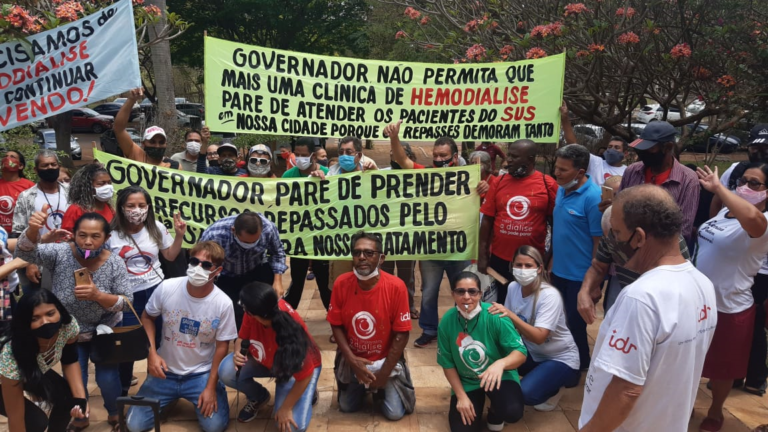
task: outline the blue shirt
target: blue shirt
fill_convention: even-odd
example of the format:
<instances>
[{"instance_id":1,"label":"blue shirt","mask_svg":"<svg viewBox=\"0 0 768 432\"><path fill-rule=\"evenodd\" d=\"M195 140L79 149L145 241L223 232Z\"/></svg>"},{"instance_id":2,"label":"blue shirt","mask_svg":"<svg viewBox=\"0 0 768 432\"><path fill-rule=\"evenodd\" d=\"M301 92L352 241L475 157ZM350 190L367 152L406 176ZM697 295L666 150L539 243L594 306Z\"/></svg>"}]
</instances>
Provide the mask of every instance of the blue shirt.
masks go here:
<instances>
[{"instance_id":1,"label":"blue shirt","mask_svg":"<svg viewBox=\"0 0 768 432\"><path fill-rule=\"evenodd\" d=\"M602 237L601 219L602 215L597 206L601 201L601 189L587 176L587 181L579 188L566 195L562 187L558 188L553 217L553 232L552 236L553 262L552 272L559 277L573 281L582 281L591 264L593 247L593 237Z\"/></svg>"},{"instance_id":2,"label":"blue shirt","mask_svg":"<svg viewBox=\"0 0 768 432\"><path fill-rule=\"evenodd\" d=\"M219 244L225 251L226 258L223 264L222 275L243 275L261 265L263 256L267 252L270 265L275 274L283 274L288 268L285 263L286 256L279 237L277 227L263 215L259 214L262 222L262 232L256 246L251 249L245 249L237 243L232 229L237 215L223 218L210 225L203 233L199 241L213 241Z\"/></svg>"}]
</instances>

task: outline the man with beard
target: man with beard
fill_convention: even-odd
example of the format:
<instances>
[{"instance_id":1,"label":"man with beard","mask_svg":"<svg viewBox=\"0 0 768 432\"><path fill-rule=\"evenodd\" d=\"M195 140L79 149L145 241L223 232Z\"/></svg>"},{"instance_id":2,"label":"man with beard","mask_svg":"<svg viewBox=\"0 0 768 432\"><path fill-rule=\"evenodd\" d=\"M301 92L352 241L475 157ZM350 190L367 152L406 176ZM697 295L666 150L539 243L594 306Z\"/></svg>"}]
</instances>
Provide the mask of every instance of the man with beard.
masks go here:
<instances>
[{"instance_id":1,"label":"man with beard","mask_svg":"<svg viewBox=\"0 0 768 432\"><path fill-rule=\"evenodd\" d=\"M510 264L516 251L523 245L535 246L544 257L547 231L547 223L551 222L558 186L553 178L535 170L537 147L532 140L519 140L509 144L504 167L508 171L492 183L481 209L483 216L480 229L478 267L480 273L487 273L488 266L510 281L514 280L510 270ZM498 303L503 304L506 294L506 289L500 289L498 293Z\"/></svg>"}]
</instances>

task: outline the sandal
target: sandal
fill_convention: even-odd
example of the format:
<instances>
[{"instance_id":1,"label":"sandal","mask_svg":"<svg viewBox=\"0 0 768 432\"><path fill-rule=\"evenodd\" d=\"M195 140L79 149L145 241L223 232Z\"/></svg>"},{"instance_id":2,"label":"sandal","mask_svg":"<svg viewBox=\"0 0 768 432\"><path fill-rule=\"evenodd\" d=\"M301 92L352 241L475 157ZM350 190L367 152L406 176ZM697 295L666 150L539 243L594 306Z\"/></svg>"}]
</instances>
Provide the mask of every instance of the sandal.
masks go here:
<instances>
[{"instance_id":1,"label":"sandal","mask_svg":"<svg viewBox=\"0 0 768 432\"><path fill-rule=\"evenodd\" d=\"M84 422L80 421L72 420L68 425L65 430L67 432L80 432L89 427L90 425L89 421L87 420Z\"/></svg>"},{"instance_id":2,"label":"sandal","mask_svg":"<svg viewBox=\"0 0 768 432\"><path fill-rule=\"evenodd\" d=\"M723 425L724 419L715 419L710 417L706 417L701 423L699 428L700 432L717 432L721 430Z\"/></svg>"},{"instance_id":3,"label":"sandal","mask_svg":"<svg viewBox=\"0 0 768 432\"><path fill-rule=\"evenodd\" d=\"M111 420L108 419L107 423L111 426L111 432L121 432L121 430L122 430L120 426L119 419Z\"/></svg>"},{"instance_id":4,"label":"sandal","mask_svg":"<svg viewBox=\"0 0 768 432\"><path fill-rule=\"evenodd\" d=\"M411 309L410 314L410 318L413 319L419 319L420 315L419 316L419 311L415 309Z\"/></svg>"}]
</instances>

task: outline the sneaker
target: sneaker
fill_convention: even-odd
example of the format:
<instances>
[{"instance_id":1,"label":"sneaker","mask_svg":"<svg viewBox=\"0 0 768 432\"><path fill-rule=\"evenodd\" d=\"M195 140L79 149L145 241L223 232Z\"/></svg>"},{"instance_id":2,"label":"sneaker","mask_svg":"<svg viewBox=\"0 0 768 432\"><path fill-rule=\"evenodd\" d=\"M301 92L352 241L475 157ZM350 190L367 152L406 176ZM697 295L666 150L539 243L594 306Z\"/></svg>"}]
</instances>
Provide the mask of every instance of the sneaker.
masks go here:
<instances>
[{"instance_id":1,"label":"sneaker","mask_svg":"<svg viewBox=\"0 0 768 432\"><path fill-rule=\"evenodd\" d=\"M414 341L414 346L421 348L427 347L429 345L438 338L437 337L436 335L431 335L424 333L419 337L419 338Z\"/></svg>"},{"instance_id":2,"label":"sneaker","mask_svg":"<svg viewBox=\"0 0 768 432\"><path fill-rule=\"evenodd\" d=\"M132 376L130 384L130 386L136 386L138 383L138 378L136 376Z\"/></svg>"},{"instance_id":3,"label":"sneaker","mask_svg":"<svg viewBox=\"0 0 768 432\"><path fill-rule=\"evenodd\" d=\"M555 396L553 396L543 403L534 406L535 410L543 412L547 412L555 410L557 407L560 399L561 399L563 392L562 387Z\"/></svg>"},{"instance_id":4,"label":"sneaker","mask_svg":"<svg viewBox=\"0 0 768 432\"><path fill-rule=\"evenodd\" d=\"M309 272L306 278L308 280L314 280L315 278L315 276L313 272Z\"/></svg>"},{"instance_id":5,"label":"sneaker","mask_svg":"<svg viewBox=\"0 0 768 432\"><path fill-rule=\"evenodd\" d=\"M257 401L251 401L250 399L240 412L237 419L239 421L237 422L246 423L256 419L257 415L259 409L269 401L271 397L270 393L266 390L266 395L263 400Z\"/></svg>"},{"instance_id":6,"label":"sneaker","mask_svg":"<svg viewBox=\"0 0 768 432\"><path fill-rule=\"evenodd\" d=\"M493 432L502 431L504 428L505 424L502 420L502 422L498 424L493 423L489 420L490 421L487 421L487 429Z\"/></svg>"}]
</instances>

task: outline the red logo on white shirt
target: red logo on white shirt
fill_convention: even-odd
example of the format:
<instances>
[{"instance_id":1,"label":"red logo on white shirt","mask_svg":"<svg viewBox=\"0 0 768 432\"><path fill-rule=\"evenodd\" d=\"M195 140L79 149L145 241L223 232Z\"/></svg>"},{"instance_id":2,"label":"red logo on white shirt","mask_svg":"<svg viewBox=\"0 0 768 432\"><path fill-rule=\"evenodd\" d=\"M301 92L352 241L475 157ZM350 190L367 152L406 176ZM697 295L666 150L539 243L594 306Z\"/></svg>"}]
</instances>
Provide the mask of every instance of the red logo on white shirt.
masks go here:
<instances>
[{"instance_id":1,"label":"red logo on white shirt","mask_svg":"<svg viewBox=\"0 0 768 432\"><path fill-rule=\"evenodd\" d=\"M616 330L613 330L613 334L609 341L609 346L625 354L629 354L633 348L637 351L637 346L629 342L629 337L625 338L616 338L614 341L614 335L616 334Z\"/></svg>"},{"instance_id":2,"label":"red logo on white shirt","mask_svg":"<svg viewBox=\"0 0 768 432\"><path fill-rule=\"evenodd\" d=\"M354 315L352 319L353 329L356 335L359 339L366 340L374 336L376 320L368 311L361 311Z\"/></svg>"},{"instance_id":3,"label":"red logo on white shirt","mask_svg":"<svg viewBox=\"0 0 768 432\"><path fill-rule=\"evenodd\" d=\"M704 305L700 313L698 321L699 322L706 320L708 317L708 313L711 309L712 308L705 305Z\"/></svg>"}]
</instances>

